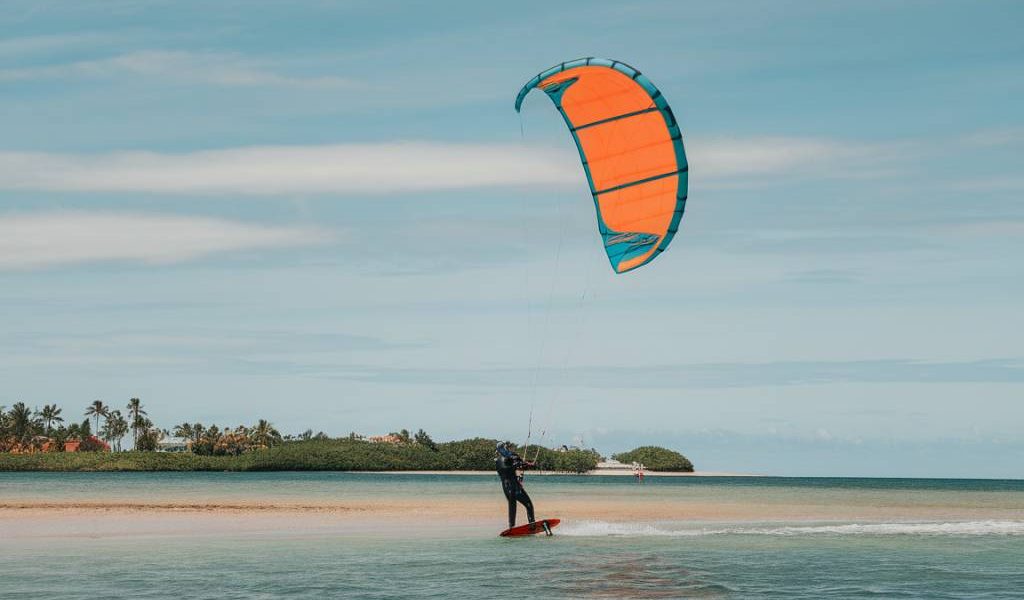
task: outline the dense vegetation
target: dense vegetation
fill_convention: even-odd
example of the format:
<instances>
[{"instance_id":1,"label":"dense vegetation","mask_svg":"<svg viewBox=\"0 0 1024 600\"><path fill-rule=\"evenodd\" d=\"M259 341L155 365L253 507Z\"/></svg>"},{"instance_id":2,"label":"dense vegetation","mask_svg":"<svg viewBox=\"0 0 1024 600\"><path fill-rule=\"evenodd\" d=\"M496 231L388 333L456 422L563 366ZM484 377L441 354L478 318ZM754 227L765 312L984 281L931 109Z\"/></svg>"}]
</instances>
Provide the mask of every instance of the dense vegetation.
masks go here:
<instances>
[{"instance_id":1,"label":"dense vegetation","mask_svg":"<svg viewBox=\"0 0 1024 600\"><path fill-rule=\"evenodd\" d=\"M282 436L268 421L260 419L255 425L229 428L184 422L168 430L158 428L148 417L141 400L132 397L123 411L113 409L97 399L85 408L83 422L65 425L62 409L55 404L33 409L19 401L8 410L0 406L0 471L196 471L337 470L341 471L452 470L493 470L496 440L481 438L437 443L422 429L414 433L404 429L385 436L386 441L371 442L354 433L342 439L309 430L297 436ZM594 450L556 450L532 446L522 449L523 458L535 462L540 470L579 473L593 470L602 457ZM625 463L641 463L652 471L693 471L693 464L679 453L659 447L646 446L613 457ZM155 452L171 434L183 442L175 442L185 452ZM125 437L132 451L120 451Z\"/></svg>"},{"instance_id":2,"label":"dense vegetation","mask_svg":"<svg viewBox=\"0 0 1024 600\"><path fill-rule=\"evenodd\" d=\"M54 404L32 409L20 401L7 410L0 405L0 451L22 454L44 453L63 453L70 446L77 452L121 451L124 438L130 434L130 447L137 451L155 451L172 432L157 427L148 417L142 402L137 398L132 398L127 404L123 413L98 400L91 403L82 414L85 418L82 422L65 425L63 409ZM210 456L239 455L252 450L268 448L280 443L285 439L268 421L262 419L250 427L221 428L215 425L207 427L199 423L183 423L173 427L173 435L186 440L189 449L193 454ZM304 435L307 440L313 435L311 431Z\"/></svg>"},{"instance_id":3,"label":"dense vegetation","mask_svg":"<svg viewBox=\"0 0 1024 600\"><path fill-rule=\"evenodd\" d=\"M131 433L133 447L140 450L154 450L164 434L150 420L139 399L133 397L126 406L125 413L115 410L98 400L90 404L83 413L85 419L80 423L73 422L66 425L62 409L55 404L32 409L21 402L15 403L9 411L0 406L0 452L63 452L68 442L76 442L80 451L98 451L110 448L120 451L122 440Z\"/></svg>"},{"instance_id":4,"label":"dense vegetation","mask_svg":"<svg viewBox=\"0 0 1024 600\"><path fill-rule=\"evenodd\" d=\"M287 442L271 447L256 449L236 455L200 455L189 452L163 453L141 451L108 453L90 452L61 453L57 452L39 452L27 454L0 454L0 471L250 471L295 470L383 471L406 470L489 470L494 468L494 450L497 440L477 438L467 440L429 444L412 440L408 443L373 443L352 437L336 439L321 438ZM600 457L594 450L571 450L563 452L531 447L526 452L532 460L536 454L539 467L545 470L582 473L594 468Z\"/></svg>"},{"instance_id":5,"label":"dense vegetation","mask_svg":"<svg viewBox=\"0 0 1024 600\"><path fill-rule=\"evenodd\" d=\"M665 448L654 446L643 446L628 452L613 455L614 459L624 463L640 463L647 469L653 471L693 472L694 468L692 462L680 453Z\"/></svg>"}]
</instances>

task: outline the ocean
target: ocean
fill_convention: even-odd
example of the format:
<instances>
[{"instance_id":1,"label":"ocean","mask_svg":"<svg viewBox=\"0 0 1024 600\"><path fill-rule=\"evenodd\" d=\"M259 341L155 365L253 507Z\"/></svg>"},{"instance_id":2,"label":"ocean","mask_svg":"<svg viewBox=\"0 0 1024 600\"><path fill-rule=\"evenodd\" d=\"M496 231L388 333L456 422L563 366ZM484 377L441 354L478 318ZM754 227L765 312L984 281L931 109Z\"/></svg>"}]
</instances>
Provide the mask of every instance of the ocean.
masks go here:
<instances>
[{"instance_id":1,"label":"ocean","mask_svg":"<svg viewBox=\"0 0 1024 600\"><path fill-rule=\"evenodd\" d=\"M0 473L0 598L935 598L1024 598L1024 481L802 478L649 478L642 487L627 477L534 476L526 481L540 516L566 518L551 538L502 539L495 536L504 525L504 501L494 478L488 476L313 473L160 473L116 474ZM292 507L285 517L270 520L260 511L222 512L218 507L247 502ZM398 501L427 508L401 517L373 512L374 504ZM317 508L348 502L367 508L338 520ZM686 511L691 507L722 506L724 518L695 518ZM573 519L576 503L599 502L601 511ZM172 506L155 512L146 507L118 507L125 503ZM560 506L567 514L546 514L545 506ZM851 518L834 518L833 506L840 506Z\"/></svg>"}]
</instances>

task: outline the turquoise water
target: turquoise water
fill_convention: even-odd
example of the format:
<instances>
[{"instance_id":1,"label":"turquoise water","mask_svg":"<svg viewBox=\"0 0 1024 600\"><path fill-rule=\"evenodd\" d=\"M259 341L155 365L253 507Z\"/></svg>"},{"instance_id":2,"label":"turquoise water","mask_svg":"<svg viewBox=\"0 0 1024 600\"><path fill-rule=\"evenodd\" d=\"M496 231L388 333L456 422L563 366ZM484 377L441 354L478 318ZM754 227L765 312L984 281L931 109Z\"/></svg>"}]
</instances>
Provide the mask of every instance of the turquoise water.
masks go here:
<instances>
[{"instance_id":1,"label":"turquoise water","mask_svg":"<svg viewBox=\"0 0 1024 600\"><path fill-rule=\"evenodd\" d=\"M306 501L333 501L382 497L493 497L497 486L495 476L448 474L394 474L322 472L265 472L259 473L203 472L195 473L0 473L0 500L150 500L258 499L269 502ZM641 487L630 477L530 475L527 482L534 495L555 498L604 497L656 502L683 496L689 500L755 501L761 503L803 501L877 504L894 502L929 505L962 506L996 505L1024 509L1024 480L726 477L648 477Z\"/></svg>"},{"instance_id":2,"label":"turquoise water","mask_svg":"<svg viewBox=\"0 0 1024 600\"><path fill-rule=\"evenodd\" d=\"M35 537L0 544L0 597L63 598L410 598L680 598L1024 598L1024 481L737 478L650 479L642 488L627 478L532 477L528 483L537 505L557 497L595 496L656 503L683 496L688 499L818 505L835 501L850 505L996 510L998 517L923 521L907 519L864 522L709 522L663 521L567 522L553 538L499 539L488 529L376 534L371 528L342 533L319 531L229 532L212 535L141 535L110 537ZM0 503L30 499L73 500L208 499L313 500L336 501L342 498L445 497L501 500L490 477L313 473L213 474L0 474Z\"/></svg>"}]
</instances>

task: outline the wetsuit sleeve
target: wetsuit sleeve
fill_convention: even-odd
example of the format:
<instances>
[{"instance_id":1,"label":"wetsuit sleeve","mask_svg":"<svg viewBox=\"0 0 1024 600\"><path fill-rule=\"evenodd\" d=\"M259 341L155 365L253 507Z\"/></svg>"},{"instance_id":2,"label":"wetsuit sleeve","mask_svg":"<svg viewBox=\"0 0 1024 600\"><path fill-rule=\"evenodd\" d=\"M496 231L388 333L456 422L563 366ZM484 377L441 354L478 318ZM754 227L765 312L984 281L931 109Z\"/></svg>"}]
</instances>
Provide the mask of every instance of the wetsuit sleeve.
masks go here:
<instances>
[{"instance_id":1,"label":"wetsuit sleeve","mask_svg":"<svg viewBox=\"0 0 1024 600\"><path fill-rule=\"evenodd\" d=\"M501 455L509 459L516 470L524 470L530 468L534 468L532 464L526 461L516 453L506 448L501 448L497 450Z\"/></svg>"}]
</instances>

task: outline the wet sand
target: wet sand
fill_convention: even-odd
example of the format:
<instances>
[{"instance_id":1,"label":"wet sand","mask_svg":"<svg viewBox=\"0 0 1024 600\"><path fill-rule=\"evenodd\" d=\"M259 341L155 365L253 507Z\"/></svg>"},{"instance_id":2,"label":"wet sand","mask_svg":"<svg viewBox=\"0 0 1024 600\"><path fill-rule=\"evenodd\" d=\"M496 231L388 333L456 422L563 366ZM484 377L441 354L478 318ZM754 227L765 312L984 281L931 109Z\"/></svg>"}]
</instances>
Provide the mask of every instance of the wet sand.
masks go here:
<instances>
[{"instance_id":1,"label":"wet sand","mask_svg":"<svg viewBox=\"0 0 1024 600\"><path fill-rule=\"evenodd\" d=\"M459 531L496 532L506 525L506 504L493 472L481 472L482 477L386 474L309 473L9 474L0 478L0 538L103 537L107 536L245 534L287 535L365 533L372 536L413 535L420 531L455 533ZM682 522L700 528L705 523L983 521L987 520L1024 521L1024 489L1011 482L811 480L759 478L690 480L664 478L640 486L620 477L540 477L527 481L539 517L556 517L571 522L641 523Z\"/></svg>"},{"instance_id":2,"label":"wet sand","mask_svg":"<svg viewBox=\"0 0 1024 600\"><path fill-rule=\"evenodd\" d=\"M682 472L678 471L666 472L660 472L645 470L645 477L759 477L763 475L719 471L704 471ZM626 469L599 469L581 474L575 474L556 471L529 471L530 476L538 475L543 476L613 476L636 477L632 470ZM373 472L374 474L391 475L460 475L494 476L494 470L478 471L460 470L458 471L387 471Z\"/></svg>"},{"instance_id":3,"label":"wet sand","mask_svg":"<svg viewBox=\"0 0 1024 600\"><path fill-rule=\"evenodd\" d=\"M205 500L201 502L149 501L66 501L60 502L30 501L0 502L0 538L90 537L97 538L143 535L212 535L248 533L270 535L363 534L378 536L424 534L443 528L448 533L500 530L505 517L505 506L502 498L463 500L437 497L416 499L384 499L336 502L250 502ZM551 498L538 503L538 516L557 516L567 521L644 522L672 521L715 522L905 521L1014 520L1024 519L1024 509L1018 506L962 506L915 504L870 506L863 503L809 501L805 503L762 503L750 500L732 502L679 500L636 501L600 497L575 499Z\"/></svg>"}]
</instances>

